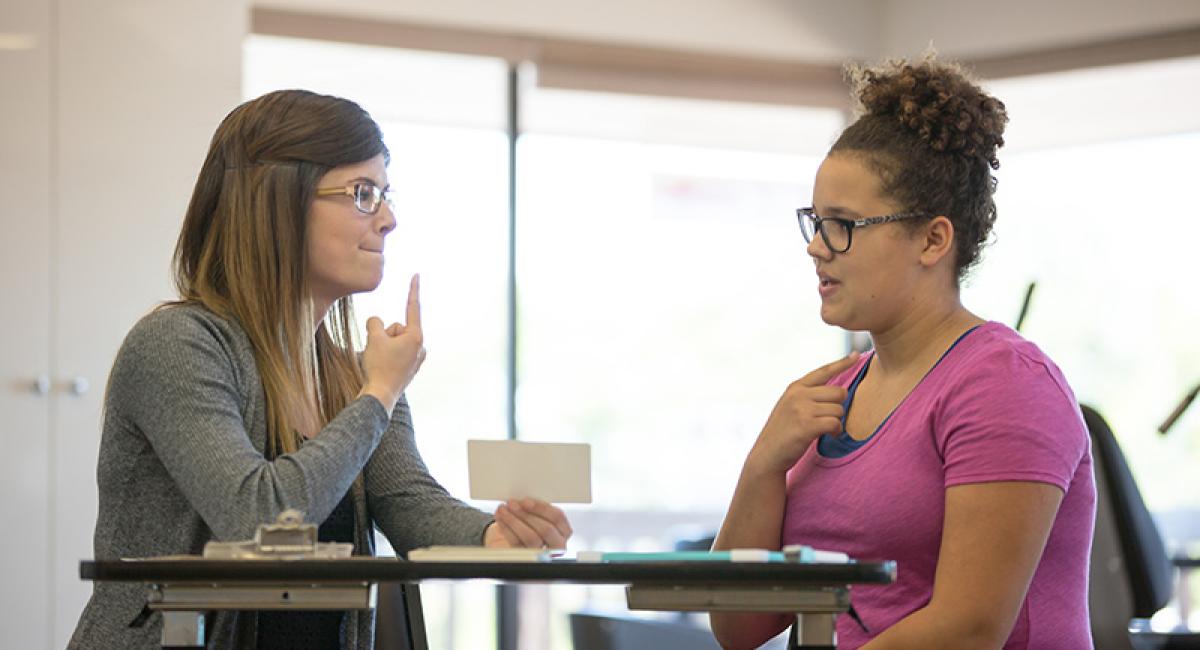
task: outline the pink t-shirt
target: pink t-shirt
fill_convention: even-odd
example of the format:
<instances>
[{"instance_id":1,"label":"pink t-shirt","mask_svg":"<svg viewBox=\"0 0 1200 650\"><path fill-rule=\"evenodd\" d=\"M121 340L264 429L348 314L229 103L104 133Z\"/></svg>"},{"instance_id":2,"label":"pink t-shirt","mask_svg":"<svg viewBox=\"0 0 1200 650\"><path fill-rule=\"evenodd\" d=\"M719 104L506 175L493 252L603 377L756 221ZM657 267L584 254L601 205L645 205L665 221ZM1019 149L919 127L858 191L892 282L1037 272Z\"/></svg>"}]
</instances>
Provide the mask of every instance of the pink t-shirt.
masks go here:
<instances>
[{"instance_id":1,"label":"pink t-shirt","mask_svg":"<svg viewBox=\"0 0 1200 650\"><path fill-rule=\"evenodd\" d=\"M1053 484L1065 492L1041 559L1005 648L1064 650L1092 647L1087 606L1088 567L1095 513L1095 494L1089 438L1074 396L1060 370L1041 350L1001 323L988 322L966 336L920 382L864 446L839 459L820 456L815 442L789 473L782 542L842 551L857 559L895 559L898 579L891 585L860 585L851 588L851 603L872 634L865 633L849 616L837 617L838 648L856 648L930 601L940 546L946 489L956 485L1000 481L1029 481ZM847 387L871 355L867 356L829 383Z\"/></svg>"}]
</instances>

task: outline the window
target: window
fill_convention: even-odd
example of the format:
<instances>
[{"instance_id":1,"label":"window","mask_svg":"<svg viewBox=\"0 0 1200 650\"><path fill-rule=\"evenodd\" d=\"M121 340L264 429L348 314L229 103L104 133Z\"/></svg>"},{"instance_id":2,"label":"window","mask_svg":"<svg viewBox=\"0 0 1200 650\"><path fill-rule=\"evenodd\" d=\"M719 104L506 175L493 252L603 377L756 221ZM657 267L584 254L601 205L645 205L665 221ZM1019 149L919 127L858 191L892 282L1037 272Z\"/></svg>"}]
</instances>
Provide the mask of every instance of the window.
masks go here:
<instances>
[{"instance_id":1,"label":"window","mask_svg":"<svg viewBox=\"0 0 1200 650\"><path fill-rule=\"evenodd\" d=\"M538 89L528 96L528 130L519 143L518 278L520 304L518 422L522 438L592 443L594 505L571 513L578 547L599 550L662 550L678 539L714 534L730 498L743 460L776 400L790 382L845 353L846 336L821 322L815 277L793 211L809 202L816 168L843 122L841 112ZM522 647L568 647L567 614L574 610L611 608L626 614L622 588L522 587ZM538 621L549 621L550 630L532 629Z\"/></svg>"}]
</instances>

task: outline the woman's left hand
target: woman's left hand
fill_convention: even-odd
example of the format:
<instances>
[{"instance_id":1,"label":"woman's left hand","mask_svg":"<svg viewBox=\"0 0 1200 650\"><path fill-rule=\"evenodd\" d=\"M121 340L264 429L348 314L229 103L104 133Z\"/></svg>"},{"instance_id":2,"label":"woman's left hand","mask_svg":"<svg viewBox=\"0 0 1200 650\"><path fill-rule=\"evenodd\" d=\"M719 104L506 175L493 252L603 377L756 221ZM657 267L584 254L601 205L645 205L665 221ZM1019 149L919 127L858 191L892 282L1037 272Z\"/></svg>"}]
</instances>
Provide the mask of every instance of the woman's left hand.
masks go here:
<instances>
[{"instance_id":1,"label":"woman's left hand","mask_svg":"<svg viewBox=\"0 0 1200 650\"><path fill-rule=\"evenodd\" d=\"M495 521L485 530L484 546L496 548L526 547L564 549L573 531L563 511L550 503L532 498L525 498L500 504L495 511Z\"/></svg>"}]
</instances>

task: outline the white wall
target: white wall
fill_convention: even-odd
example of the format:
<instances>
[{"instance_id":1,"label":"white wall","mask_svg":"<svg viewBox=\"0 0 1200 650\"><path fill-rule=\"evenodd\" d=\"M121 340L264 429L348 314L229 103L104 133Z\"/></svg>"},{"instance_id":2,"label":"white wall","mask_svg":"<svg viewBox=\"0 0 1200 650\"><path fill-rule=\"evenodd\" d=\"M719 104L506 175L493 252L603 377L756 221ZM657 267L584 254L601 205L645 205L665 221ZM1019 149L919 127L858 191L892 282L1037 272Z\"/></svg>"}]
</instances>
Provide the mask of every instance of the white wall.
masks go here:
<instances>
[{"instance_id":1,"label":"white wall","mask_svg":"<svg viewBox=\"0 0 1200 650\"><path fill-rule=\"evenodd\" d=\"M0 0L0 84L0 198L0 350L0 520L8 524L0 543L0 626L4 628L3 647L50 647L50 514L46 475L50 463L48 433L51 411L48 385L34 389L39 376L49 382L51 288L49 252L51 246L50 203L52 183L50 78L52 46L49 37L52 14L46 5L15 0Z\"/></svg>"}]
</instances>

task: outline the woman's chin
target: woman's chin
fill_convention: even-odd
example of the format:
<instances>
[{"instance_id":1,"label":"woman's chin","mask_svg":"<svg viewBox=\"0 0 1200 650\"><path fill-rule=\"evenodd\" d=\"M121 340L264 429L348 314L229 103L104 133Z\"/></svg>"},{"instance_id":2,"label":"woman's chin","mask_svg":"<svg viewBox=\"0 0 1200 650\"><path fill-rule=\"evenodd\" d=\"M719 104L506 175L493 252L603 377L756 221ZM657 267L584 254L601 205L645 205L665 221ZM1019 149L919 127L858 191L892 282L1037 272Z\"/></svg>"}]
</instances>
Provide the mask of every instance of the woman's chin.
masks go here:
<instances>
[{"instance_id":1,"label":"woman's chin","mask_svg":"<svg viewBox=\"0 0 1200 650\"><path fill-rule=\"evenodd\" d=\"M820 316L823 321L824 322L829 325L843 327L843 320L844 320L838 310L827 304L823 303L820 310Z\"/></svg>"},{"instance_id":2,"label":"woman's chin","mask_svg":"<svg viewBox=\"0 0 1200 650\"><path fill-rule=\"evenodd\" d=\"M370 273L363 276L354 293L368 293L373 291L381 285L383 278L383 273L381 268L378 272Z\"/></svg>"},{"instance_id":3,"label":"woman's chin","mask_svg":"<svg viewBox=\"0 0 1200 650\"><path fill-rule=\"evenodd\" d=\"M820 312L820 317L826 324L844 329L848 331L869 331L869 326L865 323L856 319L854 315L827 305L822 305Z\"/></svg>"}]
</instances>

